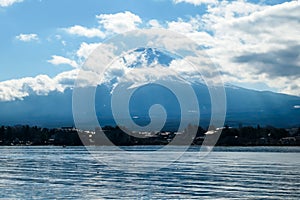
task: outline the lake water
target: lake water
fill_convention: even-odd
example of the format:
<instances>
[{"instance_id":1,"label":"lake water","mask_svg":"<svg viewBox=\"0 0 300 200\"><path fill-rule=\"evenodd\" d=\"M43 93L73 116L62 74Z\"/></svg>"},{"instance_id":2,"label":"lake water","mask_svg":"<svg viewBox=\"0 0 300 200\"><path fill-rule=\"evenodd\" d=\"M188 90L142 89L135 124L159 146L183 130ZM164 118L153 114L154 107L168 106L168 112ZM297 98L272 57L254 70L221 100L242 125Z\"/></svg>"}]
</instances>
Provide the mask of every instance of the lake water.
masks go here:
<instances>
[{"instance_id":1,"label":"lake water","mask_svg":"<svg viewBox=\"0 0 300 200\"><path fill-rule=\"evenodd\" d=\"M217 147L207 157L199 159L197 147L193 147L178 160L170 165L159 170L150 172L118 170L95 160L84 147L69 147L65 148L44 146L45 147L0 147L0 198L9 199L103 199L110 198L122 199L126 198L131 199L300 199L300 147ZM150 146L146 147L125 147L129 150L140 152L154 150L159 147Z\"/></svg>"}]
</instances>

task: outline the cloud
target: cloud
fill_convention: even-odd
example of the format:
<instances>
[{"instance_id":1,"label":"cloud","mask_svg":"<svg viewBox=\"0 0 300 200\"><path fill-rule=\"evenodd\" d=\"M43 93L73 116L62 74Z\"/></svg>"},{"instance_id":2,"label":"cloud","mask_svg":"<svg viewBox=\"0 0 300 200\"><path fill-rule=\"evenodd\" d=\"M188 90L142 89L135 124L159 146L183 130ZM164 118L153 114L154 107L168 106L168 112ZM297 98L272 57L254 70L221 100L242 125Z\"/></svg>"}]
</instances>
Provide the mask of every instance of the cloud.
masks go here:
<instances>
[{"instance_id":1,"label":"cloud","mask_svg":"<svg viewBox=\"0 0 300 200\"><path fill-rule=\"evenodd\" d=\"M74 87L74 83L77 77L79 70L75 69L73 70L61 73L56 76L52 78L46 75L39 75L35 77L29 77L18 79L14 79L6 81L0 82L0 101L7 101L22 100L26 97L32 95L47 95L51 92L56 91L60 92L64 92L65 89ZM83 86L91 85L93 83L88 80L83 80L79 79L79 84L81 81Z\"/></svg>"},{"instance_id":2,"label":"cloud","mask_svg":"<svg viewBox=\"0 0 300 200\"><path fill-rule=\"evenodd\" d=\"M295 2L290 2L277 5L273 6L263 7L262 6L263 10L259 9L256 11L254 10L258 9L252 6L253 10L251 14L251 12L246 16L236 17L226 20L224 24L219 23L212 28L216 31L216 35L222 35L228 37L230 36L237 40L245 45L250 45L251 42L256 47L258 51L264 51L273 50L273 48L280 48L294 44L290 41L295 41L297 45L300 41L299 30L300 25L299 22L300 13L299 12L300 5Z\"/></svg>"},{"instance_id":3,"label":"cloud","mask_svg":"<svg viewBox=\"0 0 300 200\"><path fill-rule=\"evenodd\" d=\"M21 34L17 36L16 35L16 39L24 42L27 42L39 40L38 35L36 34Z\"/></svg>"},{"instance_id":4,"label":"cloud","mask_svg":"<svg viewBox=\"0 0 300 200\"><path fill-rule=\"evenodd\" d=\"M300 88L295 86L300 85L299 74L299 55L300 39L300 26L299 22L300 14L299 10L300 6L297 2L288 2L272 6L271 5L257 4L245 1L187 1L187 3L193 3L198 5L205 2L208 4L206 13L201 16L197 15L186 20L181 18L175 21L169 21L161 23L154 19L148 21L146 27L164 27L174 32L183 34L190 38L202 46L210 58L219 68L224 77L225 82L238 83L245 85L257 85L262 84L277 91L296 95L300 95ZM99 30L105 30L102 32L108 35L111 33L121 33L138 28L142 21L140 17L130 12L129 11L113 14L104 14L96 16L99 21ZM82 60L87 59L91 52L96 49L100 43L82 43L76 53L77 57ZM185 44L183 40L174 46L174 38L166 39L162 41L158 39L150 42L169 42L173 48L182 48ZM174 61L170 68L179 70L180 61ZM191 77L198 78L189 71L183 70L181 73ZM111 50L109 58L114 59L114 47L107 47ZM94 70L91 65L88 70ZM174 3L179 3L183 1L179 0ZM120 73L117 69L115 72Z\"/></svg>"},{"instance_id":5,"label":"cloud","mask_svg":"<svg viewBox=\"0 0 300 200\"><path fill-rule=\"evenodd\" d=\"M97 74L102 74L103 70L103 68L108 66L102 66L101 63L109 63L117 57L117 55L115 55L115 50L118 48L112 44L109 44L104 43L97 45L97 46L101 45L103 47L99 49L98 48L96 53L93 53L88 56L87 61L82 67L84 71L91 71ZM87 57L88 53L92 52L96 49L96 45L94 44L83 44L77 52L77 55L82 55ZM97 61L101 60L101 62Z\"/></svg>"},{"instance_id":6,"label":"cloud","mask_svg":"<svg viewBox=\"0 0 300 200\"><path fill-rule=\"evenodd\" d=\"M124 57L118 59L113 62L103 75L103 77L99 83L111 86L112 92L116 86L123 83L127 84L129 83L130 88L132 88L150 83L161 80L180 80L176 71L170 69L166 66L159 64L154 60L150 63L145 59L143 57L143 53L139 52L132 52L129 54L124 55ZM134 63L138 65L135 65L135 67L130 66ZM137 59L138 57L143 58L141 59Z\"/></svg>"},{"instance_id":7,"label":"cloud","mask_svg":"<svg viewBox=\"0 0 300 200\"><path fill-rule=\"evenodd\" d=\"M188 3L192 4L196 6L198 6L202 4L214 4L218 3L218 0L174 0L172 1L176 4L181 3Z\"/></svg>"},{"instance_id":8,"label":"cloud","mask_svg":"<svg viewBox=\"0 0 300 200\"><path fill-rule=\"evenodd\" d=\"M181 19L177 20L179 21L172 21L167 23L168 25L168 29L173 31L175 32L179 32L183 34L189 33L195 31L196 26L193 26L193 24L189 22L185 22Z\"/></svg>"},{"instance_id":9,"label":"cloud","mask_svg":"<svg viewBox=\"0 0 300 200\"><path fill-rule=\"evenodd\" d=\"M223 75L225 82L248 84L263 84L275 91L296 95L300 95L300 59L299 55L300 49L300 14L299 10L300 6L297 2L289 2L273 6L256 4L244 1L222 1L207 6L207 11L204 15L191 17L187 20L181 19L161 23L154 19L146 22L147 26L153 27L164 26L168 29L185 35L204 47L209 57L219 68ZM50 91L62 91L66 88L71 88L77 77L78 69L62 73L53 78L43 75L38 77L0 82L0 100L8 100L21 99L32 93L43 95ZM196 70L184 64L188 61L184 58L180 60L173 60L168 68L159 65L148 70L141 68L134 70L124 68L125 64L120 59L115 62L106 73L103 81L109 82L113 77L117 78L124 76L124 80L140 83L167 77L177 77L178 74L185 79L200 80ZM67 29L68 33L88 37L96 37L103 38L112 33L120 33L139 28L143 20L138 16L128 11L119 13L98 15L99 27L95 28L88 28L81 26L74 26ZM100 45L105 45L106 52L98 52L98 55L108 54L103 57L110 61L116 58L115 47L107 44L82 42L74 55L79 62L60 56L54 55L49 62L55 65L66 64L76 67L90 56L93 51ZM90 63L92 66L86 66L78 80L80 85L97 84L97 63ZM126 64L135 62L138 55L126 55ZM179 41L174 48L181 48L185 45L184 41ZM161 42L158 38L150 42L157 43ZM170 43L174 44L174 38L168 38ZM45 84L45 90L40 89ZM140 62L146 62L142 58Z\"/></svg>"},{"instance_id":10,"label":"cloud","mask_svg":"<svg viewBox=\"0 0 300 200\"><path fill-rule=\"evenodd\" d=\"M57 75L53 78L54 84L55 82L56 87L55 87L57 91L62 91L67 88L73 88L74 86L75 81L77 77L79 71L78 69L74 69L69 71L63 72Z\"/></svg>"},{"instance_id":11,"label":"cloud","mask_svg":"<svg viewBox=\"0 0 300 200\"><path fill-rule=\"evenodd\" d=\"M38 95L43 95L47 94L51 91L57 90L55 89L61 90L61 88L57 88L54 82L51 78L46 75L40 75L33 78L34 77L28 77L26 78L9 80L9 81L0 82L0 101L11 101L19 99L21 99L34 93Z\"/></svg>"},{"instance_id":12,"label":"cloud","mask_svg":"<svg viewBox=\"0 0 300 200\"><path fill-rule=\"evenodd\" d=\"M61 56L53 55L51 60L46 61L54 65L60 65L64 64L69 65L75 68L79 67L78 66L78 65L75 61Z\"/></svg>"},{"instance_id":13,"label":"cloud","mask_svg":"<svg viewBox=\"0 0 300 200\"><path fill-rule=\"evenodd\" d=\"M85 42L83 42L82 44L81 42L80 48L77 50L76 55L78 57L81 59L85 59L89 57L88 56L102 43L89 43L89 44Z\"/></svg>"},{"instance_id":14,"label":"cloud","mask_svg":"<svg viewBox=\"0 0 300 200\"><path fill-rule=\"evenodd\" d=\"M154 19L150 20L148 23L151 27L156 28L162 28L162 27L158 21Z\"/></svg>"},{"instance_id":15,"label":"cloud","mask_svg":"<svg viewBox=\"0 0 300 200\"><path fill-rule=\"evenodd\" d=\"M256 68L258 74L262 73L266 73L270 78L273 78L285 76L297 78L300 77L300 44L295 46L290 46L285 49L278 49L262 53L246 53L243 55L235 57L233 61L240 63L246 63L253 66L253 68Z\"/></svg>"},{"instance_id":16,"label":"cloud","mask_svg":"<svg viewBox=\"0 0 300 200\"><path fill-rule=\"evenodd\" d=\"M13 4L23 2L23 0L0 0L0 7L7 7L13 5Z\"/></svg>"},{"instance_id":17,"label":"cloud","mask_svg":"<svg viewBox=\"0 0 300 200\"><path fill-rule=\"evenodd\" d=\"M73 35L82 36L90 38L96 37L103 38L105 37L105 35L100 29L94 28L88 28L78 25L77 25L67 28L64 29L66 32Z\"/></svg>"},{"instance_id":18,"label":"cloud","mask_svg":"<svg viewBox=\"0 0 300 200\"><path fill-rule=\"evenodd\" d=\"M88 28L83 26L77 25L68 28L64 28L65 31L70 34L80 36L91 38L95 37L104 38L108 35L112 33L117 33L117 34L133 30L137 28L139 24L143 23L142 22L141 18L139 16L132 13L128 11L124 11L126 12L121 12L113 14L105 14L95 15L98 20L99 26L96 28Z\"/></svg>"},{"instance_id":19,"label":"cloud","mask_svg":"<svg viewBox=\"0 0 300 200\"><path fill-rule=\"evenodd\" d=\"M128 11L124 11L126 12L122 12L114 14L101 14L96 16L97 19L99 19L99 24L105 29L109 32L116 33L122 33L128 31L130 31L136 29L138 25L142 23L142 21L140 17Z\"/></svg>"},{"instance_id":20,"label":"cloud","mask_svg":"<svg viewBox=\"0 0 300 200\"><path fill-rule=\"evenodd\" d=\"M216 4L212 4L208 5L206 14L192 17L186 20L180 18L176 21L171 21L166 23L168 29L185 35L204 47L206 52L211 59L219 68L223 76L225 82L242 84L243 85L263 84L275 91L296 95L300 95L300 87L296 87L300 82L299 76L300 68L300 57L299 53L300 41L300 26L299 22L300 16L300 5L296 1L288 2L272 6L269 5L257 4L245 1L221 1Z\"/></svg>"},{"instance_id":21,"label":"cloud","mask_svg":"<svg viewBox=\"0 0 300 200\"><path fill-rule=\"evenodd\" d=\"M130 83L130 87L134 87L139 86L146 84L164 80L172 81L176 80L177 81L186 82L201 81L202 79L197 70L198 69L194 67L184 59L177 59L173 58L168 62L165 61L169 55L163 53L154 49L144 49L138 49L124 54L111 62L107 68L100 65L97 66L102 69L105 68L104 72L98 69L92 68L88 69L95 74L98 74L99 81L96 83L100 84L104 84L111 87L112 91L119 84L126 83ZM161 58L165 63L157 61ZM102 55L99 51L96 55ZM94 67L98 65L93 65Z\"/></svg>"},{"instance_id":22,"label":"cloud","mask_svg":"<svg viewBox=\"0 0 300 200\"><path fill-rule=\"evenodd\" d=\"M213 61L220 66L226 82L243 83L241 84L250 83L252 84L259 83L265 84L276 91L296 95L300 95L300 88L295 86L300 85L299 72L299 65L300 27L299 21L300 15L299 10L300 6L296 1L270 6L253 4L248 2L243 1L229 2L224 1L217 5L209 7L206 15L189 20L199 24L199 30L186 34L193 38L193 34L197 35L199 31L203 30L208 33L207 40L202 41L196 38L195 40L208 47L206 51Z\"/></svg>"}]
</instances>

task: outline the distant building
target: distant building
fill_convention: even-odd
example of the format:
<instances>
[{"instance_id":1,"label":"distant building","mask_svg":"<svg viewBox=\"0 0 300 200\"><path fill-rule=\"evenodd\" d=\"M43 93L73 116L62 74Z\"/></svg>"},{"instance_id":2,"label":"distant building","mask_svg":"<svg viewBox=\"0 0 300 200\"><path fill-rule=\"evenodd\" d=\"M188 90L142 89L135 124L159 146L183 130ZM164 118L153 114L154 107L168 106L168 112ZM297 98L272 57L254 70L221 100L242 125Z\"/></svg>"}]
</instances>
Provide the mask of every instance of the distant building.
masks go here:
<instances>
[{"instance_id":1,"label":"distant building","mask_svg":"<svg viewBox=\"0 0 300 200\"><path fill-rule=\"evenodd\" d=\"M282 144L287 145L291 145L296 144L296 138L294 137L284 137L286 138L281 138L279 142Z\"/></svg>"},{"instance_id":2,"label":"distant building","mask_svg":"<svg viewBox=\"0 0 300 200\"><path fill-rule=\"evenodd\" d=\"M61 127L60 130L67 131L77 131L77 129L72 126L73 127Z\"/></svg>"}]
</instances>

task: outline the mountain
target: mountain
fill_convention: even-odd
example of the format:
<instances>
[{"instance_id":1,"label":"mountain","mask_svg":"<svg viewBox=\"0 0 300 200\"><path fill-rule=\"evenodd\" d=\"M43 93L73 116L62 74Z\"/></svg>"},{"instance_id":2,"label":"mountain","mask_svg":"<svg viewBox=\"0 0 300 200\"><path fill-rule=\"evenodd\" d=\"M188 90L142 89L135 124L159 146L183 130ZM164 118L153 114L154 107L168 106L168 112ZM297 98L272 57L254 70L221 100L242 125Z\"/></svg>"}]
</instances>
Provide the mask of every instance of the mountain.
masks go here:
<instances>
[{"instance_id":1,"label":"mountain","mask_svg":"<svg viewBox=\"0 0 300 200\"><path fill-rule=\"evenodd\" d=\"M300 97L282 94L266 91L257 91L226 84L225 86L227 106L226 119L225 123L231 126L248 125L269 125L277 127L291 127L300 126ZM46 96L32 94L22 100L18 100L7 102L0 102L0 125L6 125L26 124L47 127L74 126L72 110L72 89L67 89L63 92L51 92ZM129 107L131 118L138 124L144 126L150 122L149 114L149 110L152 105L157 104L162 105L165 109L167 116L165 129L174 129L178 128L181 116L180 103L174 94L165 87L152 83L146 83L134 92L130 102ZM125 65L129 68L138 68L144 65L150 65L154 62L167 67L175 58L168 54L163 52L151 49L140 48L133 52L136 59L127 60L126 57L122 58ZM112 86L107 84L103 84L96 86L95 107L100 125L115 125L112 113L111 104ZM200 111L200 125L206 127L209 123L211 115L211 102L208 88L200 81L191 81L190 83L195 93L198 100ZM190 117L194 116L192 109ZM162 116L154 116L158 119ZM184 90L181 91L184 95Z\"/></svg>"},{"instance_id":2,"label":"mountain","mask_svg":"<svg viewBox=\"0 0 300 200\"><path fill-rule=\"evenodd\" d=\"M262 92L236 87L226 86L227 105L226 124L233 126L238 126L239 124L248 125L271 125L277 127L291 127L300 125L300 110L297 105L300 105L300 97L292 96L270 92ZM53 92L46 96L33 95L20 100L0 103L0 124L7 125L23 124L36 125L46 127L72 126L74 124L72 113L72 90L68 89L63 93L57 92ZM166 89L156 85L147 85L140 91L135 93L130 103L130 110L132 118L140 125L146 125L149 121L148 111L152 104L160 104L164 106L168 115L167 122L169 127L178 127L178 121L180 121L180 110L179 103L175 96L170 91L166 91ZM110 107L111 94L109 88L105 86L98 86L96 94L96 112L101 125L113 125L114 121ZM200 124L207 127L210 117L210 111L211 107L209 94L205 85L199 84L195 84L193 87L199 100L199 105L201 116Z\"/></svg>"}]
</instances>

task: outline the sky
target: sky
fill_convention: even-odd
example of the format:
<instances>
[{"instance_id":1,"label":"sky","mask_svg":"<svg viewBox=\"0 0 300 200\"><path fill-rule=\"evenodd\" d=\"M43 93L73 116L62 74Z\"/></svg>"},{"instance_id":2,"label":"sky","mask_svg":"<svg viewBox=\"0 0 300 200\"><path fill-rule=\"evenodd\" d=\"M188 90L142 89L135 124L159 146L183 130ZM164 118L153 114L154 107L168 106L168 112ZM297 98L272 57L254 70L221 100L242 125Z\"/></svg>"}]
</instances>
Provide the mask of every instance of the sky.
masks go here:
<instances>
[{"instance_id":1,"label":"sky","mask_svg":"<svg viewBox=\"0 0 300 200\"><path fill-rule=\"evenodd\" d=\"M243 0L229 1L207 0L146 0L142 1L132 0L88 0L84 1L62 0L0 0L0 96L0 101L12 101L21 99L32 94L45 95L52 91L62 91L71 86L72 80L76 79L76 74L90 53L99 45L112 36L136 29L164 28L184 35L205 48L212 61L219 67L224 82L251 89L260 90L266 90L300 96L300 1L296 0L287 1L279 0Z\"/></svg>"}]
</instances>

